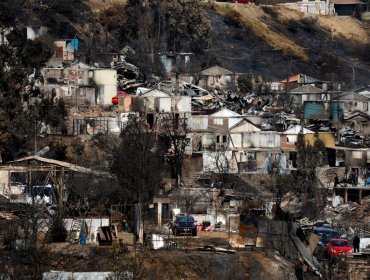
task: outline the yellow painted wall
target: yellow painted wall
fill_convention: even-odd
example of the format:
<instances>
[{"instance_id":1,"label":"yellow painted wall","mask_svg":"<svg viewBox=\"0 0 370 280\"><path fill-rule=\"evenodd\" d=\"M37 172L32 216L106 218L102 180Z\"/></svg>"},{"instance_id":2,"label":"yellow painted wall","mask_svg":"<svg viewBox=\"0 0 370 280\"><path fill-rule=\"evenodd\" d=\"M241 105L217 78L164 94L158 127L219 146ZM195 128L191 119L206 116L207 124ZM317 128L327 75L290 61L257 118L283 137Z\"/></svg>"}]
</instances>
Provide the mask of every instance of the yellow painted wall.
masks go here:
<instances>
[{"instance_id":1,"label":"yellow painted wall","mask_svg":"<svg viewBox=\"0 0 370 280\"><path fill-rule=\"evenodd\" d=\"M304 138L307 144L313 145L317 138L316 137L318 134L318 137L324 144L326 148L334 148L335 146L335 140L334 133L330 133L324 132L323 133L313 134L306 134L305 133Z\"/></svg>"}]
</instances>

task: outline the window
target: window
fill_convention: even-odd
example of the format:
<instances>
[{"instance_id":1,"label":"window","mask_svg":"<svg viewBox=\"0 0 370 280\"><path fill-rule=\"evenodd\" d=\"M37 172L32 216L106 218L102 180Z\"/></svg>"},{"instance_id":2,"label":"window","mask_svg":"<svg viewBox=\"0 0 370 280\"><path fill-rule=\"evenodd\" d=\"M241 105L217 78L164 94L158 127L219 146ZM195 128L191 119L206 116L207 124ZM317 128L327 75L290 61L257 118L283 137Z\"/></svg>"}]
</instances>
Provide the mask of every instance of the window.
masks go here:
<instances>
[{"instance_id":1,"label":"window","mask_svg":"<svg viewBox=\"0 0 370 280\"><path fill-rule=\"evenodd\" d=\"M363 104L363 108L366 112L368 109L368 104L369 103L365 102Z\"/></svg>"},{"instance_id":2,"label":"window","mask_svg":"<svg viewBox=\"0 0 370 280\"><path fill-rule=\"evenodd\" d=\"M222 139L223 143L225 143L227 142L227 137L228 136L224 135L222 137L223 141Z\"/></svg>"},{"instance_id":3,"label":"window","mask_svg":"<svg viewBox=\"0 0 370 280\"><path fill-rule=\"evenodd\" d=\"M223 125L223 119L221 118L215 118L213 121L214 124L217 125Z\"/></svg>"}]
</instances>

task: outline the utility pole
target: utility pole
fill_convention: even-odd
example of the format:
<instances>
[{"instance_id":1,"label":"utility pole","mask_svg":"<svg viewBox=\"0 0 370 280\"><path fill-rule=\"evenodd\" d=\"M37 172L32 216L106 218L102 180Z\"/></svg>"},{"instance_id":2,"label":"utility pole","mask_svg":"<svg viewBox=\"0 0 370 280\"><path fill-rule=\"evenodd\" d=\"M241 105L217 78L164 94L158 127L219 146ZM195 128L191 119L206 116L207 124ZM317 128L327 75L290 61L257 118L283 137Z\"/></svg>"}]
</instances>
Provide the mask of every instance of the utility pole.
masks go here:
<instances>
[{"instance_id":1,"label":"utility pole","mask_svg":"<svg viewBox=\"0 0 370 280\"><path fill-rule=\"evenodd\" d=\"M352 69L352 91L354 89L355 85L355 69L352 64L348 64Z\"/></svg>"}]
</instances>

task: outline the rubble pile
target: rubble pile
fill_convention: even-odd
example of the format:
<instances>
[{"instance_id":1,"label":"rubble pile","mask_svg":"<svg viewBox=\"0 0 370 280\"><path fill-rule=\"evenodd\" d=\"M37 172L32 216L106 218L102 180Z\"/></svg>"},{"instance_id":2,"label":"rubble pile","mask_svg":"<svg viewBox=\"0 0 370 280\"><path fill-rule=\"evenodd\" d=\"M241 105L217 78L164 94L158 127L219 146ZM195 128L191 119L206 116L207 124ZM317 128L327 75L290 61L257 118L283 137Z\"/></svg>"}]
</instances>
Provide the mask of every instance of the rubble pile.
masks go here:
<instances>
[{"instance_id":1,"label":"rubble pile","mask_svg":"<svg viewBox=\"0 0 370 280\"><path fill-rule=\"evenodd\" d=\"M366 136L360 135L357 131L352 129L349 127L344 127L339 131L340 135L340 139L343 144L347 146L358 147L370 147L370 139Z\"/></svg>"},{"instance_id":2,"label":"rubble pile","mask_svg":"<svg viewBox=\"0 0 370 280\"><path fill-rule=\"evenodd\" d=\"M281 202L280 206L282 210L286 212L294 215L298 215L300 213L303 203L303 202L296 194L292 192L288 192L284 197Z\"/></svg>"},{"instance_id":3,"label":"rubble pile","mask_svg":"<svg viewBox=\"0 0 370 280\"><path fill-rule=\"evenodd\" d=\"M267 96L257 96L256 94L244 95L240 95L228 90L224 91L214 90L207 95L197 97L193 97L192 103L194 111L211 110L216 110L222 108L226 108L233 111L243 114L247 113L265 116L271 116L268 109L272 106L272 98Z\"/></svg>"}]
</instances>

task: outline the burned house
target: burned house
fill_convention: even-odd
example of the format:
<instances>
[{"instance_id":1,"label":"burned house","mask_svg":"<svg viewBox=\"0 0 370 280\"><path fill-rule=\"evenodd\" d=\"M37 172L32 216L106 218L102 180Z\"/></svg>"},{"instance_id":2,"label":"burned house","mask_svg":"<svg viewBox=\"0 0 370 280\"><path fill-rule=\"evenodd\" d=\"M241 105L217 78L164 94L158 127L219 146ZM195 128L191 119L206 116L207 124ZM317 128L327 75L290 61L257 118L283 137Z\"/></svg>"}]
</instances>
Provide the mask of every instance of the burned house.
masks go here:
<instances>
[{"instance_id":1,"label":"burned house","mask_svg":"<svg viewBox=\"0 0 370 280\"><path fill-rule=\"evenodd\" d=\"M84 63L79 62L63 67L49 68L47 67L42 69L42 73L46 82L43 87L44 91L52 93L59 98L63 98L68 104L77 106L86 105L94 105L98 104L105 105L111 104L112 97L116 96L117 90L117 71L113 69L104 69L92 67Z\"/></svg>"},{"instance_id":2,"label":"burned house","mask_svg":"<svg viewBox=\"0 0 370 280\"><path fill-rule=\"evenodd\" d=\"M79 41L76 37L72 39L62 39L54 41L55 51L55 52L52 58L48 61L47 65L49 65L53 67L60 65L64 62L71 62L75 60L75 55L78 50L79 45Z\"/></svg>"},{"instance_id":3,"label":"burned house","mask_svg":"<svg viewBox=\"0 0 370 280\"><path fill-rule=\"evenodd\" d=\"M282 165L281 170L286 170L286 158L280 151L280 134L275 131L263 131L244 116L231 111L227 109L222 109L211 115L194 115L190 116L188 121L189 133L192 139L192 151L196 154L200 153L203 158L203 172L220 172L220 167L226 171L231 173L258 172L267 173L270 167L272 162L278 161Z\"/></svg>"},{"instance_id":4,"label":"burned house","mask_svg":"<svg viewBox=\"0 0 370 280\"><path fill-rule=\"evenodd\" d=\"M47 35L48 31L48 28L44 26L26 26L28 27L21 28L20 31L23 37L28 40L34 40L39 37ZM0 45L7 44L8 44L7 35L9 35L13 29L13 27L7 27L5 28L0 29Z\"/></svg>"},{"instance_id":5,"label":"burned house","mask_svg":"<svg viewBox=\"0 0 370 280\"><path fill-rule=\"evenodd\" d=\"M370 90L369 86L367 86L362 88L347 92L343 92L338 94L337 98L344 103L344 109L349 112L360 111L365 113L370 114Z\"/></svg>"},{"instance_id":6,"label":"burned house","mask_svg":"<svg viewBox=\"0 0 370 280\"><path fill-rule=\"evenodd\" d=\"M283 90L288 91L292 90L292 89L300 87L306 85L312 85L320 88L324 88L326 87L325 82L315 78L309 76L305 74L300 73L295 75L294 75L287 78L279 82L283 86Z\"/></svg>"},{"instance_id":7,"label":"burned house","mask_svg":"<svg viewBox=\"0 0 370 280\"><path fill-rule=\"evenodd\" d=\"M315 132L299 125L296 125L281 133L281 137L280 144L281 151L287 154L287 162L288 166L295 167L295 162L297 150L297 143L300 136L303 140L307 144L312 145L318 140L322 140L324 147L328 150L335 148L335 140L334 133L330 132L331 131L325 132Z\"/></svg>"},{"instance_id":8,"label":"burned house","mask_svg":"<svg viewBox=\"0 0 370 280\"><path fill-rule=\"evenodd\" d=\"M183 83L190 84L194 84L204 89L229 90L235 90L237 83L237 76L240 75L219 66L214 66L203 70L197 74L175 74L177 73L172 74L171 81L174 85Z\"/></svg>"},{"instance_id":9,"label":"burned house","mask_svg":"<svg viewBox=\"0 0 370 280\"><path fill-rule=\"evenodd\" d=\"M365 135L369 135L370 133L370 115L364 112L360 111L352 111L354 112L349 112L345 115L343 120L343 124L353 129L359 133Z\"/></svg>"},{"instance_id":10,"label":"burned house","mask_svg":"<svg viewBox=\"0 0 370 280\"><path fill-rule=\"evenodd\" d=\"M99 172L74 164L46 158L38 156L30 156L0 165L0 195L4 196L16 202L25 202L29 201L29 195L34 196L38 203L59 204L63 203L66 198L66 194L65 185L67 181L68 172L76 172L78 173L94 175L98 177L113 178L112 175L103 172Z\"/></svg>"},{"instance_id":11,"label":"burned house","mask_svg":"<svg viewBox=\"0 0 370 280\"><path fill-rule=\"evenodd\" d=\"M330 100L330 96L327 91L310 84L306 84L306 85L301 86L291 90L288 95L292 98L293 104L296 107L302 107L305 101L326 101Z\"/></svg>"}]
</instances>

